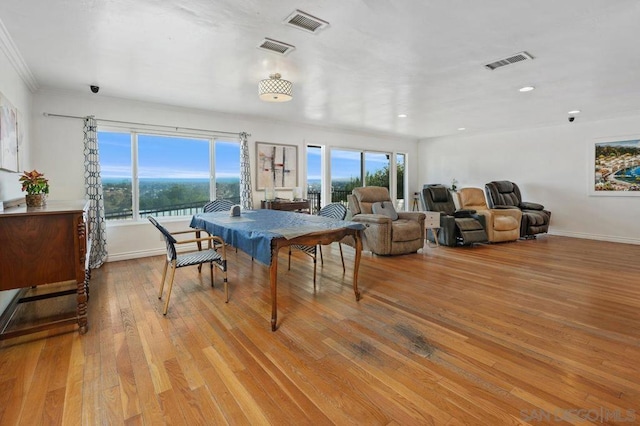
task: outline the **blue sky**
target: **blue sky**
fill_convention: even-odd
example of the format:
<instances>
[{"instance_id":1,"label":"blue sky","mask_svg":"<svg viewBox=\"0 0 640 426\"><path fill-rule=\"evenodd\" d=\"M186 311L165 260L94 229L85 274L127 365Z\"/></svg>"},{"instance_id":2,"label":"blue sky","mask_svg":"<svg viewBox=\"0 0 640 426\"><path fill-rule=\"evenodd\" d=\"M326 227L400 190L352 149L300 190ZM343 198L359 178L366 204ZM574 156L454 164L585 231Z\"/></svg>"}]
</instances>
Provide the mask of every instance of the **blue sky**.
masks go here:
<instances>
[{"instance_id":1,"label":"blue sky","mask_svg":"<svg viewBox=\"0 0 640 426\"><path fill-rule=\"evenodd\" d=\"M138 151L139 177L144 178L209 178L209 140L165 136L138 134ZM130 178L132 165L130 133L105 132L99 131L98 136L102 178ZM215 144L215 167L216 177L238 177L240 168L239 151L239 142L217 140ZM332 149L331 154L331 169L332 179L347 179L360 176L360 151L353 151ZM307 157L308 179L321 179L321 162L320 149L310 148ZM389 164L384 153L365 153L366 170L372 172Z\"/></svg>"},{"instance_id":2,"label":"blue sky","mask_svg":"<svg viewBox=\"0 0 640 426\"><path fill-rule=\"evenodd\" d=\"M138 134L138 159L139 177L144 178L209 178L209 140ZM130 178L132 161L131 152L131 138L129 133L98 132L99 148L102 178ZM240 168L239 151L239 142L217 140L215 146L216 177L238 177Z\"/></svg>"},{"instance_id":3,"label":"blue sky","mask_svg":"<svg viewBox=\"0 0 640 426\"><path fill-rule=\"evenodd\" d=\"M626 140L628 141L607 142L602 143L598 143L597 145L608 146L616 147L617 146L636 147L640 148L640 140Z\"/></svg>"},{"instance_id":4,"label":"blue sky","mask_svg":"<svg viewBox=\"0 0 640 426\"><path fill-rule=\"evenodd\" d=\"M357 151L341 150L331 149L331 171L332 179L347 179L360 176L360 167L361 153ZM308 179L320 179L321 165L320 149L308 150L308 167ZM367 171L372 172L390 164L386 158L386 154L369 152L365 154L365 165Z\"/></svg>"}]
</instances>

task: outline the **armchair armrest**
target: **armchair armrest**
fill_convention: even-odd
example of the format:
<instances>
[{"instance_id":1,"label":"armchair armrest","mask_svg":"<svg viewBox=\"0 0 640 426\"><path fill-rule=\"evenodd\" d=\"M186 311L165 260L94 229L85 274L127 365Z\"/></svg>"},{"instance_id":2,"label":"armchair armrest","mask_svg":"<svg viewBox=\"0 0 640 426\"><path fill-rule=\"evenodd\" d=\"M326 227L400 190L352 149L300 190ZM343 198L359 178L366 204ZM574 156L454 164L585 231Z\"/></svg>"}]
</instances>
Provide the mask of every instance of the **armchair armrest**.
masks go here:
<instances>
[{"instance_id":1,"label":"armchair armrest","mask_svg":"<svg viewBox=\"0 0 640 426\"><path fill-rule=\"evenodd\" d=\"M425 219L425 214L421 212L398 212L398 215L399 219L413 220L418 222L426 220Z\"/></svg>"},{"instance_id":2,"label":"armchair armrest","mask_svg":"<svg viewBox=\"0 0 640 426\"><path fill-rule=\"evenodd\" d=\"M514 208L505 208L501 209L495 209L489 210L490 214L486 216L490 217L489 216L501 217L505 217L507 216L512 217L519 221L520 221L522 216L522 212L520 209Z\"/></svg>"},{"instance_id":3,"label":"armchair armrest","mask_svg":"<svg viewBox=\"0 0 640 426\"><path fill-rule=\"evenodd\" d=\"M192 233L200 231L204 231L207 232L204 229L196 228L192 229L179 231L170 232L171 235L176 235L183 234Z\"/></svg>"},{"instance_id":4,"label":"armchair armrest","mask_svg":"<svg viewBox=\"0 0 640 426\"><path fill-rule=\"evenodd\" d=\"M476 214L476 210L468 209L462 209L454 212L453 216L456 218L467 218L472 217Z\"/></svg>"},{"instance_id":5,"label":"armchair armrest","mask_svg":"<svg viewBox=\"0 0 640 426\"><path fill-rule=\"evenodd\" d=\"M520 209L516 206L506 205L495 205L491 208L496 210L501 209L507 210L510 209Z\"/></svg>"},{"instance_id":6,"label":"armchair armrest","mask_svg":"<svg viewBox=\"0 0 640 426\"><path fill-rule=\"evenodd\" d=\"M195 234L195 238L187 239L176 240L176 244L196 243L198 250L202 250L202 242L208 242L208 247L211 248L216 247L220 245L224 246L225 244L221 237L210 235L205 229L197 228L193 229L173 232L169 233L172 235L182 235L191 233ZM201 232L205 232L207 236L201 237Z\"/></svg>"},{"instance_id":7,"label":"armchair armrest","mask_svg":"<svg viewBox=\"0 0 640 426\"><path fill-rule=\"evenodd\" d=\"M520 206L521 209L532 210L543 210L544 208L544 206L540 204L531 202L522 202Z\"/></svg>"},{"instance_id":8,"label":"armchair armrest","mask_svg":"<svg viewBox=\"0 0 640 426\"><path fill-rule=\"evenodd\" d=\"M215 236L208 236L206 237L189 239L185 240L177 240L176 243L177 244L193 243L197 243L205 241L210 241L215 242L220 244L224 244L224 242L221 237Z\"/></svg>"},{"instance_id":9,"label":"armchair armrest","mask_svg":"<svg viewBox=\"0 0 640 426\"><path fill-rule=\"evenodd\" d=\"M378 254L389 254L391 250L392 221L388 216L373 214L360 214L353 216L352 221L364 224L366 228L362 231L363 243L363 249L371 251Z\"/></svg>"},{"instance_id":10,"label":"armchair armrest","mask_svg":"<svg viewBox=\"0 0 640 426\"><path fill-rule=\"evenodd\" d=\"M441 214L440 217L440 231L438 234L439 238L439 243L443 245L450 246L455 246L456 242L455 229L455 220L454 216Z\"/></svg>"},{"instance_id":11,"label":"armchair armrest","mask_svg":"<svg viewBox=\"0 0 640 426\"><path fill-rule=\"evenodd\" d=\"M351 220L355 222L367 223L374 224L384 224L389 223L392 221L388 216L375 214L360 214L353 216Z\"/></svg>"}]
</instances>

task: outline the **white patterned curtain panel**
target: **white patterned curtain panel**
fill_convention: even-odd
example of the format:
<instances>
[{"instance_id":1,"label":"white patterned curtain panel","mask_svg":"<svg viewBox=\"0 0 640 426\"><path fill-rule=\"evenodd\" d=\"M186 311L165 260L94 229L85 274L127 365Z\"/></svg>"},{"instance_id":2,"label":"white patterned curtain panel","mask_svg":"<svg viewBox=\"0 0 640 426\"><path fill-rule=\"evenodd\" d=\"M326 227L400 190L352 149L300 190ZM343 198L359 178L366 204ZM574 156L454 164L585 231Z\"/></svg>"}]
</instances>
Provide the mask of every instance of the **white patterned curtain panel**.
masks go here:
<instances>
[{"instance_id":1,"label":"white patterned curtain panel","mask_svg":"<svg viewBox=\"0 0 640 426\"><path fill-rule=\"evenodd\" d=\"M91 245L91 250L89 262L90 268L98 268L103 264L107 256L106 239L106 228L102 182L100 172L100 168L97 138L97 124L94 116L87 116L84 120L84 126L83 130L84 134L85 180L86 199L90 200L87 223Z\"/></svg>"},{"instance_id":2,"label":"white patterned curtain panel","mask_svg":"<svg viewBox=\"0 0 640 426\"><path fill-rule=\"evenodd\" d=\"M248 135L245 131L239 134L240 140L240 196L241 206L243 210L253 210L253 196L251 182L251 172L248 142Z\"/></svg>"}]
</instances>

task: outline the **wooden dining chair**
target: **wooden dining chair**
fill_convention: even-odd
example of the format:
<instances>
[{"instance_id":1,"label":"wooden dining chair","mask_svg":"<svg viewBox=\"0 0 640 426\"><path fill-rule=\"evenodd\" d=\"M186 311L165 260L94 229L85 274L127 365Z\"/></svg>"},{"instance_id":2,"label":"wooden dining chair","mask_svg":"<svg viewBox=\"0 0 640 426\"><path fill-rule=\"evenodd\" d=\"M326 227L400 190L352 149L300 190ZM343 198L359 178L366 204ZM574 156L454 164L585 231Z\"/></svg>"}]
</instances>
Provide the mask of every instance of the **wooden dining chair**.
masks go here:
<instances>
[{"instance_id":1,"label":"wooden dining chair","mask_svg":"<svg viewBox=\"0 0 640 426\"><path fill-rule=\"evenodd\" d=\"M291 254L294 249L302 252L309 256L313 259L314 267L313 282L315 291L316 280L317 260L317 253L320 253L321 264L323 264L322 249L320 245L311 246L303 245L291 245L289 248L288 268L290 271L291 259ZM340 220L344 220L347 214L347 209L345 205L341 203L331 203L320 209L317 214L319 216L327 217ZM346 271L341 244L338 243L344 273Z\"/></svg>"},{"instance_id":2,"label":"wooden dining chair","mask_svg":"<svg viewBox=\"0 0 640 426\"><path fill-rule=\"evenodd\" d=\"M165 228L157 222L155 218L149 216L148 219L163 235L166 245L167 251L160 286L158 298L162 298L168 268L171 267L168 292L163 311L163 315L167 314L170 297L174 281L175 271L179 268L196 265L201 265L206 263L210 263L211 286L214 287L214 266L223 271L225 298L225 303L229 301L227 272L226 249L224 242L220 237L209 235L205 237L200 237L183 240L176 240L175 235L184 235L198 232L195 230L180 231L171 233ZM207 244L207 248L178 253L176 250L176 244L200 244L204 242ZM214 248L214 244L217 244L217 248Z\"/></svg>"}]
</instances>

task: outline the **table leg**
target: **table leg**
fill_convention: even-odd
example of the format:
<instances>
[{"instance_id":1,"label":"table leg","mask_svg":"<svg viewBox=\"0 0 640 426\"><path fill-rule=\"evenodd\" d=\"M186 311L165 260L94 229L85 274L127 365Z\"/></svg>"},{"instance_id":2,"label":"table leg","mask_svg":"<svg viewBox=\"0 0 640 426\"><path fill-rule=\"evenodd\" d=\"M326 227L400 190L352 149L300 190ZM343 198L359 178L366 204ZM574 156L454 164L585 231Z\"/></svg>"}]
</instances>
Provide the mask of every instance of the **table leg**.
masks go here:
<instances>
[{"instance_id":1,"label":"table leg","mask_svg":"<svg viewBox=\"0 0 640 426\"><path fill-rule=\"evenodd\" d=\"M88 328L87 313L87 297L85 287L85 281L81 282L77 282L77 293L76 297L77 307L77 317L79 329L79 334L85 334Z\"/></svg>"},{"instance_id":2,"label":"table leg","mask_svg":"<svg viewBox=\"0 0 640 426\"><path fill-rule=\"evenodd\" d=\"M361 256L362 246L361 235L360 231L356 231L354 236L355 242L355 253L354 268L353 285L356 301L360 301L360 293L358 289L357 284L358 273Z\"/></svg>"},{"instance_id":3,"label":"table leg","mask_svg":"<svg viewBox=\"0 0 640 426\"><path fill-rule=\"evenodd\" d=\"M272 331L276 331L277 325L277 275L278 253L278 247L272 247L270 271L270 281L272 304L271 327Z\"/></svg>"}]
</instances>

